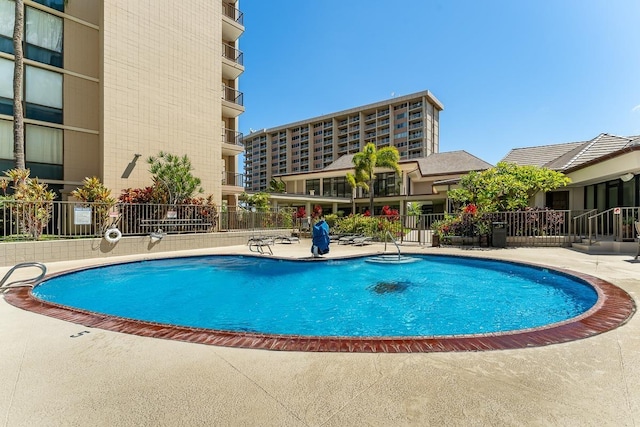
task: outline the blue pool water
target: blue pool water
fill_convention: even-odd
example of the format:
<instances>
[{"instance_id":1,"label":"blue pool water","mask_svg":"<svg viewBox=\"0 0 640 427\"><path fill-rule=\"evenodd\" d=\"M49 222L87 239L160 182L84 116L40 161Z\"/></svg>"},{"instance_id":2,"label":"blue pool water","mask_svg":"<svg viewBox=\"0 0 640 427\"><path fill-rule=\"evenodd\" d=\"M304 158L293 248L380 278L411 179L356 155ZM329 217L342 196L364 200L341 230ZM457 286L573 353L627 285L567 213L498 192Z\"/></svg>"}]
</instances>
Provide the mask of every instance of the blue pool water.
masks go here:
<instances>
[{"instance_id":1,"label":"blue pool water","mask_svg":"<svg viewBox=\"0 0 640 427\"><path fill-rule=\"evenodd\" d=\"M437 336L485 333L526 329L563 321L587 311L598 300L596 291L580 279L545 269L505 262L442 256L419 256L420 260L411 264L382 265L367 263L364 258L315 262L290 261L256 257L210 256L138 262L90 269L52 278L37 286L32 293L42 300L95 312L139 320L220 330L307 336Z\"/></svg>"}]
</instances>

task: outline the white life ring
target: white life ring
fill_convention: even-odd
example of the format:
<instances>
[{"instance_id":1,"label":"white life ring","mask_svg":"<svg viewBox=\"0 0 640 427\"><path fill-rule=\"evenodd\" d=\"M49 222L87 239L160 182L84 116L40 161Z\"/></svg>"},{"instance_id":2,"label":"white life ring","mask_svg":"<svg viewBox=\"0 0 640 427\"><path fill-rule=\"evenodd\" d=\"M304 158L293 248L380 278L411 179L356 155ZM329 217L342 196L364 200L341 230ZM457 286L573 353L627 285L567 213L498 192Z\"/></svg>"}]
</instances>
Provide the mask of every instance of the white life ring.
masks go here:
<instances>
[{"instance_id":1,"label":"white life ring","mask_svg":"<svg viewBox=\"0 0 640 427\"><path fill-rule=\"evenodd\" d=\"M114 243L118 242L122 237L122 233L119 229L114 227L107 230L104 235L104 239L108 242L113 244Z\"/></svg>"}]
</instances>

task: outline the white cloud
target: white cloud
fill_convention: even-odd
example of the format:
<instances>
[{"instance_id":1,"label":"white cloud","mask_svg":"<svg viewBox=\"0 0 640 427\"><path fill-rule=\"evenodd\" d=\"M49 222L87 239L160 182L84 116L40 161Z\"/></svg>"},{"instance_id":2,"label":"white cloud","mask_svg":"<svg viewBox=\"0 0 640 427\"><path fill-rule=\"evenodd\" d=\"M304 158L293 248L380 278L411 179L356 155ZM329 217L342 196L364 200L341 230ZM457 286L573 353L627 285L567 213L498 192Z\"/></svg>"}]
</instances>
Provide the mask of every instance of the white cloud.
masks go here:
<instances>
[{"instance_id":1,"label":"white cloud","mask_svg":"<svg viewBox=\"0 0 640 427\"><path fill-rule=\"evenodd\" d=\"M633 107L631 111L634 112L640 112L640 104L638 105L637 105L634 107Z\"/></svg>"}]
</instances>

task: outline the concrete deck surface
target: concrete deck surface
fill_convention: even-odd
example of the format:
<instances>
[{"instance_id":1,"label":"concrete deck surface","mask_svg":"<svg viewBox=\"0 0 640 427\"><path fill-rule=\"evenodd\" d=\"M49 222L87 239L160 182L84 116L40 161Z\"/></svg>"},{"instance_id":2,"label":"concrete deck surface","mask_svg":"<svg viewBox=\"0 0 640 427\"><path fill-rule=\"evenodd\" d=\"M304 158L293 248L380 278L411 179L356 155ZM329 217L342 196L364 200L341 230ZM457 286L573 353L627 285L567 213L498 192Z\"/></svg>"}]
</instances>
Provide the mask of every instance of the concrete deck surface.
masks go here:
<instances>
[{"instance_id":1,"label":"concrete deck surface","mask_svg":"<svg viewBox=\"0 0 640 427\"><path fill-rule=\"evenodd\" d=\"M17 309L0 300L0 426L411 426L640 426L640 317L637 313L628 323L613 331L579 341L529 349L464 353L399 354L350 354L283 352L216 347L128 335L85 327ZM473 249L402 247L403 252L462 254L536 263L570 269L605 279L626 290L638 304L640 292L640 263L631 263L629 255L588 255L561 248ZM274 246L274 256L299 258L309 256L309 243ZM381 244L360 247L332 245L330 257L383 250ZM214 253L250 253L246 246L184 252L179 255ZM97 263L94 261L48 263L49 273ZM3 276L9 268L0 268Z\"/></svg>"}]
</instances>

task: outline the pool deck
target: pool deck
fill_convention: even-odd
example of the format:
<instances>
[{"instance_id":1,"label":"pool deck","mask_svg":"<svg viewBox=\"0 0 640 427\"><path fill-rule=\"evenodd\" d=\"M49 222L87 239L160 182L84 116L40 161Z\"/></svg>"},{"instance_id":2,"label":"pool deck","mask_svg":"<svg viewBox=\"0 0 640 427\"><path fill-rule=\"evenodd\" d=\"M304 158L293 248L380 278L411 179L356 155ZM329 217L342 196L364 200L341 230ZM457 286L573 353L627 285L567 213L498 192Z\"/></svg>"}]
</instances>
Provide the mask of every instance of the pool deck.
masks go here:
<instances>
[{"instance_id":1,"label":"pool deck","mask_svg":"<svg viewBox=\"0 0 640 427\"><path fill-rule=\"evenodd\" d=\"M313 353L230 348L130 335L82 326L18 309L1 300L0 355L0 426L89 425L93 426L256 425L266 426L427 425L640 426L640 314L615 330L581 340L535 348L474 352L418 353ZM402 252L466 255L546 265L592 275L617 285L640 302L640 263L631 262L632 255L589 255L562 248L474 249L403 247ZM288 258L309 258L309 242L274 245L274 256ZM375 244L362 247L332 245L328 258L380 252L383 246ZM247 245L158 255L251 254ZM49 274L95 264L95 260L47 263ZM148 259L131 255L120 260ZM2 276L9 268L1 267Z\"/></svg>"}]
</instances>

